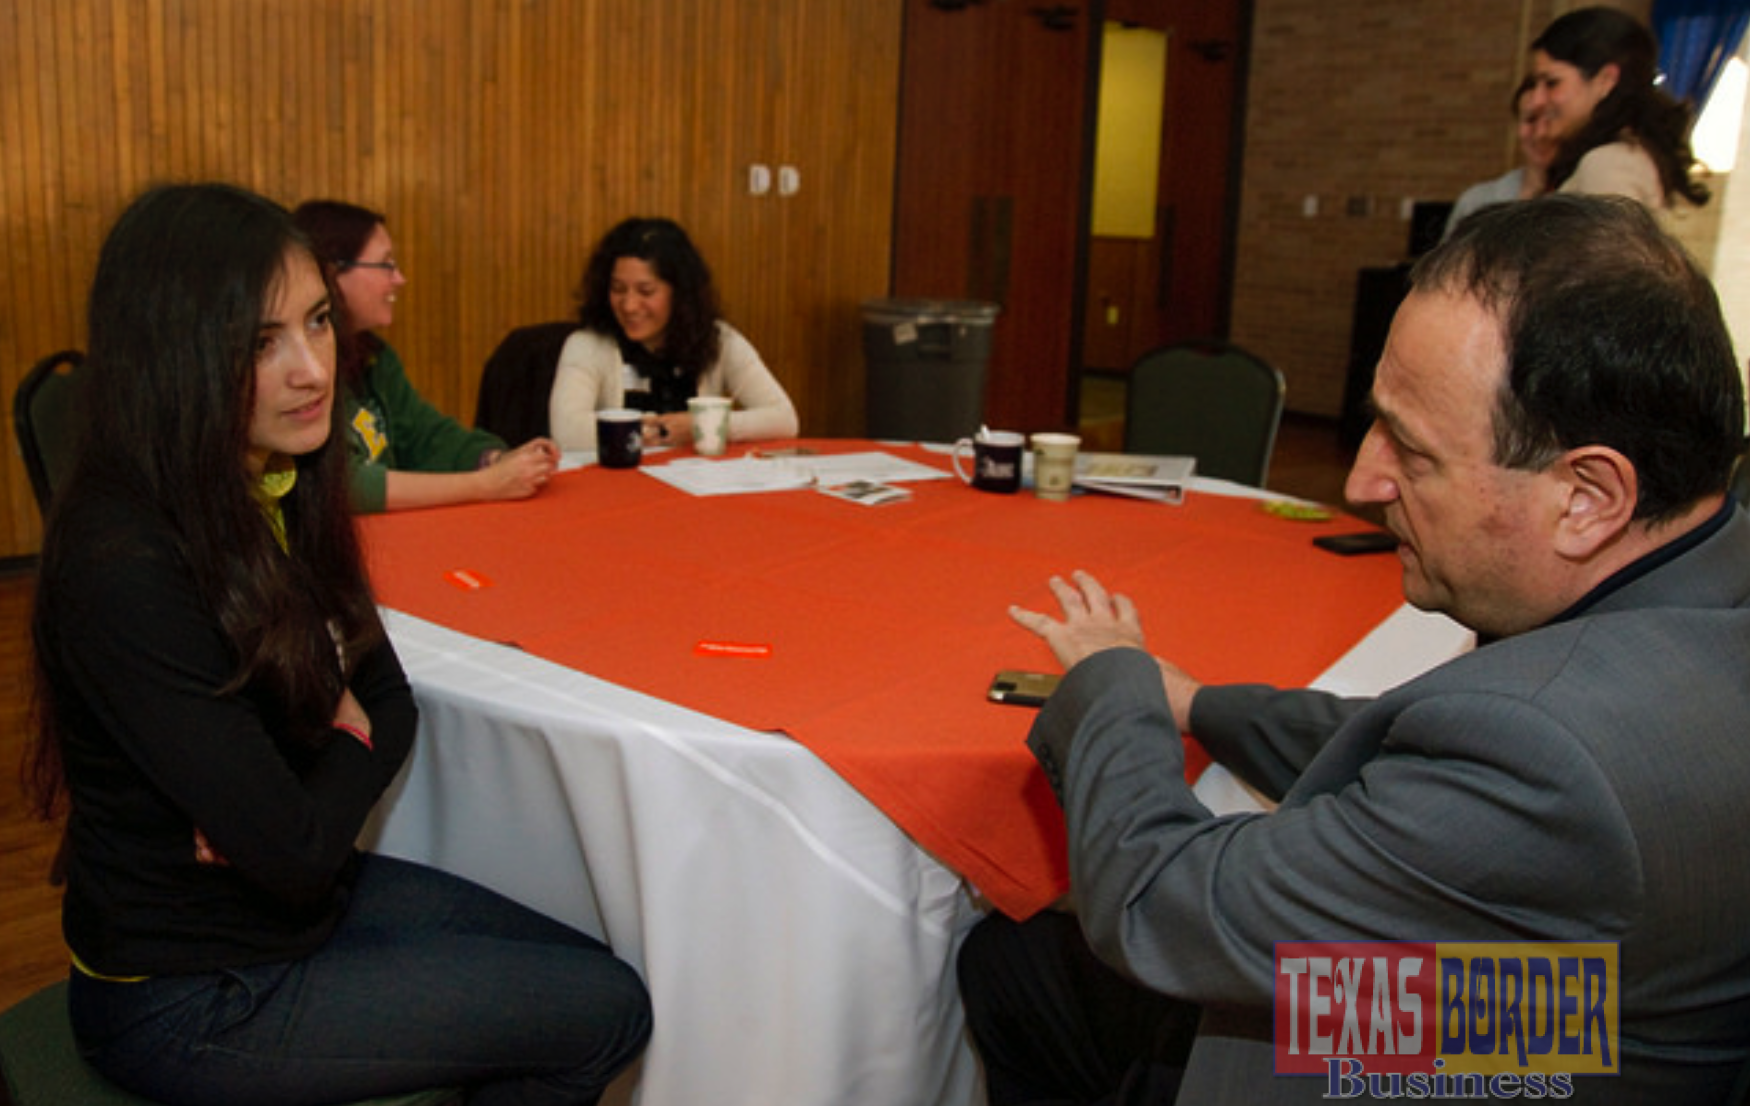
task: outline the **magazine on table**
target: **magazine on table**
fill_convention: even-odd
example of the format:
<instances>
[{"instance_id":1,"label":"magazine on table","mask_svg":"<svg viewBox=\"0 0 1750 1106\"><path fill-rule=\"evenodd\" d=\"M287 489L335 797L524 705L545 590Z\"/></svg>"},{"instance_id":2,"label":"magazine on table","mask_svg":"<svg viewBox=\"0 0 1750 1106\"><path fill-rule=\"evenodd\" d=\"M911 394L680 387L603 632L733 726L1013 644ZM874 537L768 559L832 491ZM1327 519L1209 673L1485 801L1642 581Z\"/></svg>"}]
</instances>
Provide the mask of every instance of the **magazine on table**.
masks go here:
<instances>
[{"instance_id":1,"label":"magazine on table","mask_svg":"<svg viewBox=\"0 0 1750 1106\"><path fill-rule=\"evenodd\" d=\"M1093 452L1077 454L1074 486L1084 489L1174 504L1180 503L1195 471L1195 457L1172 455L1153 455Z\"/></svg>"}]
</instances>

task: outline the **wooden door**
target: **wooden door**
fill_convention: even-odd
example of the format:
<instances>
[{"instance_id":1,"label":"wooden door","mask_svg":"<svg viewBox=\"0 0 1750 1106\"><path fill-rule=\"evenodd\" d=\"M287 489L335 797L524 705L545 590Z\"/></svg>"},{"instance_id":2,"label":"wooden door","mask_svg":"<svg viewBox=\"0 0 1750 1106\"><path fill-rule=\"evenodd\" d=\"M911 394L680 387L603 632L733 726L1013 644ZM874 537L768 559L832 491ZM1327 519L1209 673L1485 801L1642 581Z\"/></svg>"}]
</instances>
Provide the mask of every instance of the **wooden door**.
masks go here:
<instances>
[{"instance_id":1,"label":"wooden door","mask_svg":"<svg viewBox=\"0 0 1750 1106\"><path fill-rule=\"evenodd\" d=\"M987 424L1027 431L1071 426L1077 364L1090 137L1089 90L1101 0L1060 0L1028 5L1002 0L906 0L903 48L894 241L894 296L994 302L1002 309L992 331L985 408Z\"/></svg>"},{"instance_id":2,"label":"wooden door","mask_svg":"<svg viewBox=\"0 0 1750 1106\"><path fill-rule=\"evenodd\" d=\"M1156 229L1153 239L1091 238L1084 311L1084 366L1091 369L1123 371L1149 349L1189 338L1226 335L1229 330L1239 137L1237 118L1242 90L1244 53L1242 0L1106 0L1104 18L1167 32L1167 59Z\"/></svg>"}]
</instances>

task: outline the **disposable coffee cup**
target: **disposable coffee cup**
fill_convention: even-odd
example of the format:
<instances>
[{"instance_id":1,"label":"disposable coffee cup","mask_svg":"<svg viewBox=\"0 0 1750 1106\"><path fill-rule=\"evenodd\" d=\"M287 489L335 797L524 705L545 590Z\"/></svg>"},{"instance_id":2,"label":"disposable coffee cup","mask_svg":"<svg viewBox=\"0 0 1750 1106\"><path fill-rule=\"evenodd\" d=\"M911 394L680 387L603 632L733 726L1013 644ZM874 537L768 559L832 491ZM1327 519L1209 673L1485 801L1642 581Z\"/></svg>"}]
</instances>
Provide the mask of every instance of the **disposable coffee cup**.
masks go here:
<instances>
[{"instance_id":1,"label":"disposable coffee cup","mask_svg":"<svg viewBox=\"0 0 1750 1106\"><path fill-rule=\"evenodd\" d=\"M692 423L693 446L696 452L705 456L720 456L727 450L729 417L732 401L726 397L693 397L688 400L688 408Z\"/></svg>"},{"instance_id":2,"label":"disposable coffee cup","mask_svg":"<svg viewBox=\"0 0 1750 1106\"><path fill-rule=\"evenodd\" d=\"M954 469L962 481L980 490L1002 494L1013 494L1019 490L1021 483L1022 457L1026 438L1020 433L1008 431L982 431L977 437L959 439L953 447L951 458ZM962 458L968 450L972 455L972 470L970 474L962 468Z\"/></svg>"},{"instance_id":3,"label":"disposable coffee cup","mask_svg":"<svg viewBox=\"0 0 1750 1106\"><path fill-rule=\"evenodd\" d=\"M634 468L640 464L642 452L642 412L626 408L604 409L596 413L597 437L597 460L601 467L619 469Z\"/></svg>"},{"instance_id":4,"label":"disposable coffee cup","mask_svg":"<svg viewBox=\"0 0 1750 1106\"><path fill-rule=\"evenodd\" d=\"M1046 432L1032 434L1031 442L1034 459L1034 479L1035 493L1039 498L1052 501L1064 501L1069 499L1073 484L1076 460L1080 442L1079 436L1065 433Z\"/></svg>"}]
</instances>

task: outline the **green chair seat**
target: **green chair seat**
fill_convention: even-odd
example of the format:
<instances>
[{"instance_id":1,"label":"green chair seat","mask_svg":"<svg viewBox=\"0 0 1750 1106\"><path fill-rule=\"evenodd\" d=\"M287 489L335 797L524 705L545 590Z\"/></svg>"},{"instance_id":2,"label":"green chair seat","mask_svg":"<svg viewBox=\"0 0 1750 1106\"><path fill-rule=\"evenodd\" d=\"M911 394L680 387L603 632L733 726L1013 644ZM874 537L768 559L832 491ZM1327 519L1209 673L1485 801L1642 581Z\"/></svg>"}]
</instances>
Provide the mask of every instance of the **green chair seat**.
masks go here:
<instances>
[{"instance_id":1,"label":"green chair seat","mask_svg":"<svg viewBox=\"0 0 1750 1106\"><path fill-rule=\"evenodd\" d=\"M158 1105L115 1086L86 1063L77 1052L67 1012L66 982L62 981L42 989L0 1014L0 1069L4 1076L5 1101L13 1106L154 1106ZM453 1106L463 1101L460 1090L439 1089L366 1100L356 1106Z\"/></svg>"}]
</instances>

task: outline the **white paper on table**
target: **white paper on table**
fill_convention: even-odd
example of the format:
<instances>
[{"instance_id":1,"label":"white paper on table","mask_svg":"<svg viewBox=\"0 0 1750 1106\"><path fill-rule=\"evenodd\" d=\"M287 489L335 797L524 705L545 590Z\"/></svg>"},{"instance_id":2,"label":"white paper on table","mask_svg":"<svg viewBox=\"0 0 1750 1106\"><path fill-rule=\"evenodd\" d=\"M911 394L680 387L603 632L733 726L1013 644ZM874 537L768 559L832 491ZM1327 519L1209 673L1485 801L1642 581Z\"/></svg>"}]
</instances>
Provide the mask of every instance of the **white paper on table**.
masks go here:
<instances>
[{"instance_id":1,"label":"white paper on table","mask_svg":"<svg viewBox=\"0 0 1750 1106\"><path fill-rule=\"evenodd\" d=\"M790 458L790 462L807 468L821 485L838 485L860 480L872 483L897 483L948 478L949 474L943 470L878 451Z\"/></svg>"},{"instance_id":2,"label":"white paper on table","mask_svg":"<svg viewBox=\"0 0 1750 1106\"><path fill-rule=\"evenodd\" d=\"M649 476L695 496L709 496L778 491L812 487L816 483L813 475L792 463L790 459L776 460L745 458L714 460L703 458L683 458L663 465L646 467L641 470Z\"/></svg>"},{"instance_id":3,"label":"white paper on table","mask_svg":"<svg viewBox=\"0 0 1750 1106\"><path fill-rule=\"evenodd\" d=\"M722 460L687 458L642 469L645 473L689 494L701 496L756 493L845 484L860 480L872 483L890 483L947 478L947 472L878 451L820 456L788 456L780 458L746 457Z\"/></svg>"}]
</instances>

